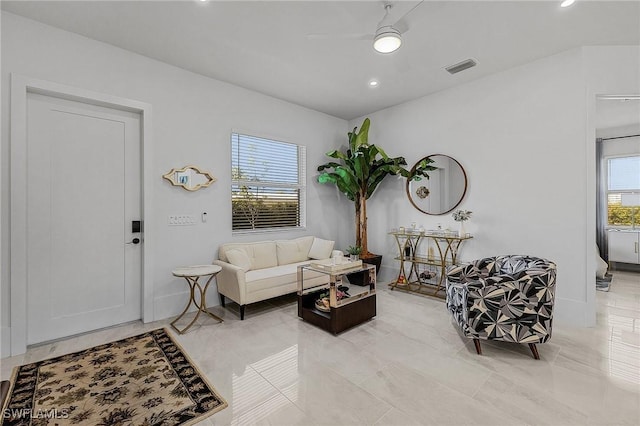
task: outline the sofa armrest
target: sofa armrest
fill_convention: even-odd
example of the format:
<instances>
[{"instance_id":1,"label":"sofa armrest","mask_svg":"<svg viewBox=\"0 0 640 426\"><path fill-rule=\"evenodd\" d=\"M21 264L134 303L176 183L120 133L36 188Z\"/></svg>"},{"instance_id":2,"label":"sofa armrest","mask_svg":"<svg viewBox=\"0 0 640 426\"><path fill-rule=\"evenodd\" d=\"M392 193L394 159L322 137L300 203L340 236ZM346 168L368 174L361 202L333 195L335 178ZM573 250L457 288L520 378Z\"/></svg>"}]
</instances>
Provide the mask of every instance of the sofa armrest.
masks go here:
<instances>
[{"instance_id":1,"label":"sofa armrest","mask_svg":"<svg viewBox=\"0 0 640 426\"><path fill-rule=\"evenodd\" d=\"M245 272L242 268L220 260L214 260L213 264L221 267L222 269L216 277L218 292L231 299L240 305L244 305L246 297L246 285Z\"/></svg>"}]
</instances>

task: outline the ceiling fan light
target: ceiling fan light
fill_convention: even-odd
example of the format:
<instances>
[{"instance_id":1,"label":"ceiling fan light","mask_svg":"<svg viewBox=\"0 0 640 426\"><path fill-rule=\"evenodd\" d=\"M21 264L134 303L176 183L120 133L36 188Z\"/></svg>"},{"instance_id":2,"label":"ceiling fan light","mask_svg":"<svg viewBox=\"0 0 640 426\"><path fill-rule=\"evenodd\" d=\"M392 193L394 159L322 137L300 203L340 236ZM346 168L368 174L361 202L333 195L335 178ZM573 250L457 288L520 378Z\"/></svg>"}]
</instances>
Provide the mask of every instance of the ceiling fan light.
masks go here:
<instances>
[{"instance_id":1,"label":"ceiling fan light","mask_svg":"<svg viewBox=\"0 0 640 426\"><path fill-rule=\"evenodd\" d=\"M402 43L402 39L399 31L392 27L388 26L379 29L376 33L374 40L373 46L376 51L380 53L390 53L396 50L400 47Z\"/></svg>"}]
</instances>

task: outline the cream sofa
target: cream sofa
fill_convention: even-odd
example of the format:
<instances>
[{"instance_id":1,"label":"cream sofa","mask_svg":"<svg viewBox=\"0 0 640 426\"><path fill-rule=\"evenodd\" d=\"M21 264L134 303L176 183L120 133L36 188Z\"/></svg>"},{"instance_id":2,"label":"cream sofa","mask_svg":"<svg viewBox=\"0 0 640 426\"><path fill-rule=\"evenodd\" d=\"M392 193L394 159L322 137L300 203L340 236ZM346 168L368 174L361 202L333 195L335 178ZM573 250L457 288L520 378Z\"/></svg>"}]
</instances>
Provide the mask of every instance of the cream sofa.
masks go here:
<instances>
[{"instance_id":1,"label":"cream sofa","mask_svg":"<svg viewBox=\"0 0 640 426\"><path fill-rule=\"evenodd\" d=\"M225 296L240 305L240 318L244 320L245 306L248 304L291 293L297 291L297 266L309 263L310 259L328 259L333 254L342 253L333 250L334 242L309 236L288 240L274 240L246 243L229 243L219 246L218 257L213 263L222 267L216 278L221 305L225 307ZM305 276L305 286L310 286L328 282L328 275L312 272Z\"/></svg>"}]
</instances>

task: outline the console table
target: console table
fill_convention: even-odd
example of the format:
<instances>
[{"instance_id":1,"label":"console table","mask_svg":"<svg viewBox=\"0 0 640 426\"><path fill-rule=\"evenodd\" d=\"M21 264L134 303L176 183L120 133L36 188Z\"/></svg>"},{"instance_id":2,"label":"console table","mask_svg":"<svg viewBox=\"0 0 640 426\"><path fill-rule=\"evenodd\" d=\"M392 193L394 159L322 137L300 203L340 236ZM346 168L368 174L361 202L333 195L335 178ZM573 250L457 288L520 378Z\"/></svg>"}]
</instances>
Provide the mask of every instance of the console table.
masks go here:
<instances>
[{"instance_id":1,"label":"console table","mask_svg":"<svg viewBox=\"0 0 640 426\"><path fill-rule=\"evenodd\" d=\"M389 284L391 290L395 289L437 297L445 298L446 269L450 266L459 264L457 258L460 247L463 242L473 238L469 233L462 237L456 232L440 231L412 232L391 232L396 241L399 254L395 259L401 262L398 278ZM423 256L418 255L422 241L434 242Z\"/></svg>"}]
</instances>

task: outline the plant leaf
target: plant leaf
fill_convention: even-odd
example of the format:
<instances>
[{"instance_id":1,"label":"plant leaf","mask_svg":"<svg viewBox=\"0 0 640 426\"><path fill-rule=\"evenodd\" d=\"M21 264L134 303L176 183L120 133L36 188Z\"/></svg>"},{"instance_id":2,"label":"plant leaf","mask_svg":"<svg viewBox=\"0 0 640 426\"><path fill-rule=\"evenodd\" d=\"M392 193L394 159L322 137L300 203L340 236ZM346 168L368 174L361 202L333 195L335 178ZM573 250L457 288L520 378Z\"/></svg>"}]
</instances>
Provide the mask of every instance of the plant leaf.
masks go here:
<instances>
[{"instance_id":1,"label":"plant leaf","mask_svg":"<svg viewBox=\"0 0 640 426\"><path fill-rule=\"evenodd\" d=\"M346 161L348 158L347 154L337 150L334 150L327 153L325 154L328 156L332 158L336 158L341 159Z\"/></svg>"},{"instance_id":2,"label":"plant leaf","mask_svg":"<svg viewBox=\"0 0 640 426\"><path fill-rule=\"evenodd\" d=\"M318 166L317 171L321 171L320 172L326 169L331 168L339 167L341 165L338 163L334 162L331 162Z\"/></svg>"},{"instance_id":3,"label":"plant leaf","mask_svg":"<svg viewBox=\"0 0 640 426\"><path fill-rule=\"evenodd\" d=\"M358 133L355 138L354 144L355 148L357 148L363 145L368 145L368 134L370 126L370 119L366 117ZM354 131L355 133L355 128Z\"/></svg>"}]
</instances>

